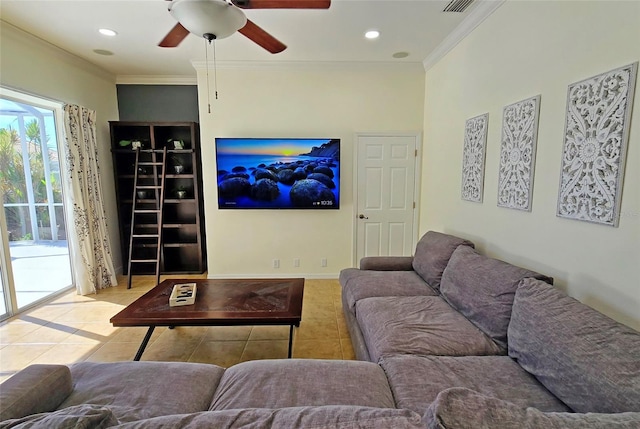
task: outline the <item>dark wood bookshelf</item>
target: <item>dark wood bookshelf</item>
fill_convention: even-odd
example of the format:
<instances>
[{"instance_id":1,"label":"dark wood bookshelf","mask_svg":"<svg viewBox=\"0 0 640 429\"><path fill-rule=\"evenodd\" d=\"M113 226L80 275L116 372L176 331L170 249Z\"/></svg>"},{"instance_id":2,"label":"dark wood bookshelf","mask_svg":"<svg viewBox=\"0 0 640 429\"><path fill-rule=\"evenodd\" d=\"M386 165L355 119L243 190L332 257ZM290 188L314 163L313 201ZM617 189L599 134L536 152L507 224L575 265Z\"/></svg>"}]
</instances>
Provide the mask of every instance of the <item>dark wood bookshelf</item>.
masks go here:
<instances>
[{"instance_id":1,"label":"dark wood bookshelf","mask_svg":"<svg viewBox=\"0 0 640 429\"><path fill-rule=\"evenodd\" d=\"M110 121L111 143L116 191L124 274L127 274L127 260L129 253L135 160L136 153L131 144L121 146L120 141L141 141L140 157L141 161L150 160L153 152L160 153L167 146L165 193L163 213L161 272L166 274L187 273L203 273L206 269L206 252L203 199L202 194L202 178L199 125L194 122L144 122ZM147 244L143 242L133 248L133 259L142 259L155 251L155 244ZM155 217L151 216L146 219L138 214L138 228L153 230L157 228ZM137 264L132 274L153 274L155 269L153 265ZM153 179L152 170L146 171L140 166L139 177ZM183 149L175 149L174 140L182 141ZM137 198L138 205L155 201ZM178 188L182 188L187 192L181 199L178 194ZM177 172L175 165L182 165L182 171Z\"/></svg>"}]
</instances>

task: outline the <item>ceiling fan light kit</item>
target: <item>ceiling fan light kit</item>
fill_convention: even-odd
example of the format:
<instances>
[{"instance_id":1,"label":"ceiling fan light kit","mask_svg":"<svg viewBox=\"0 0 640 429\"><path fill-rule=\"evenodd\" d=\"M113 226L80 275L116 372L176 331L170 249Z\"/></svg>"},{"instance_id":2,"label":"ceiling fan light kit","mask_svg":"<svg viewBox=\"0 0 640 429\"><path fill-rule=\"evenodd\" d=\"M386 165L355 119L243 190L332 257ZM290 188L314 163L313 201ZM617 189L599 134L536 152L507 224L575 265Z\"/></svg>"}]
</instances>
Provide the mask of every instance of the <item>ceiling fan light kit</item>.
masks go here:
<instances>
[{"instance_id":1,"label":"ceiling fan light kit","mask_svg":"<svg viewBox=\"0 0 640 429\"><path fill-rule=\"evenodd\" d=\"M271 53L275 54L283 51L287 46L251 21L247 19L242 9L329 9L332 0L169 0L169 12L178 22L158 45L167 48L178 46L190 32L209 41L224 38L238 32Z\"/></svg>"},{"instance_id":2,"label":"ceiling fan light kit","mask_svg":"<svg viewBox=\"0 0 640 429\"><path fill-rule=\"evenodd\" d=\"M207 34L215 35L215 39L222 39L230 36L241 28L245 26L247 19L243 12L232 4L222 0L174 0L170 3L169 10L172 16L184 27L190 32L201 37Z\"/></svg>"}]
</instances>

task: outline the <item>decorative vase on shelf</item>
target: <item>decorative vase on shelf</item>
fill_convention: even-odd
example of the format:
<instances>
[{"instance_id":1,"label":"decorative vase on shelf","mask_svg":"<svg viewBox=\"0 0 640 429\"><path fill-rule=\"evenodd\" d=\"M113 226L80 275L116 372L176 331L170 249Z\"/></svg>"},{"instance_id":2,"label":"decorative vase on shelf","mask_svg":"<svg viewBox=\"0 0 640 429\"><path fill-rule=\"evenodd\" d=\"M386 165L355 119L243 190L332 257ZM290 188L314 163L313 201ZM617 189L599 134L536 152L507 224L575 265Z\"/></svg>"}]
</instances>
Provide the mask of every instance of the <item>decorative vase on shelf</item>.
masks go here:
<instances>
[{"instance_id":1,"label":"decorative vase on shelf","mask_svg":"<svg viewBox=\"0 0 640 429\"><path fill-rule=\"evenodd\" d=\"M145 199L147 195L146 191L144 190L138 190L137 193L138 198L141 199Z\"/></svg>"},{"instance_id":2,"label":"decorative vase on shelf","mask_svg":"<svg viewBox=\"0 0 640 429\"><path fill-rule=\"evenodd\" d=\"M174 165L174 169L176 174L180 174L184 171L184 167L181 165Z\"/></svg>"},{"instance_id":3,"label":"decorative vase on shelf","mask_svg":"<svg viewBox=\"0 0 640 429\"><path fill-rule=\"evenodd\" d=\"M142 143L141 141L133 140L135 141L131 141L131 145L133 150L140 149L142 148Z\"/></svg>"},{"instance_id":4,"label":"decorative vase on shelf","mask_svg":"<svg viewBox=\"0 0 640 429\"><path fill-rule=\"evenodd\" d=\"M175 140L173 141L174 149L179 150L184 149L184 143L180 140Z\"/></svg>"},{"instance_id":5,"label":"decorative vase on shelf","mask_svg":"<svg viewBox=\"0 0 640 429\"><path fill-rule=\"evenodd\" d=\"M180 189L182 190L177 190L177 195L178 199L184 199L186 196L186 190L184 190Z\"/></svg>"}]
</instances>

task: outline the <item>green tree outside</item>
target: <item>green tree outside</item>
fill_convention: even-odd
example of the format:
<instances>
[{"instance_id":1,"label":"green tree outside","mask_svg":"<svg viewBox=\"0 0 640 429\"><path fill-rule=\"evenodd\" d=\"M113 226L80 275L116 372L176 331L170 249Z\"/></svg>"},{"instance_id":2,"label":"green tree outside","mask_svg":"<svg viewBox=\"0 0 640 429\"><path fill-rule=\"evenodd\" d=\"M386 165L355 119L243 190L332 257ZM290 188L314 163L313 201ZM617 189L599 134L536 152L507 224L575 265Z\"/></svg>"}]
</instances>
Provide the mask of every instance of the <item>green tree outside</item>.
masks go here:
<instances>
[{"instance_id":1,"label":"green tree outside","mask_svg":"<svg viewBox=\"0 0 640 429\"><path fill-rule=\"evenodd\" d=\"M2 192L3 204L28 203L25 175L20 137L17 131L9 127L0 129L0 188ZM35 118L25 123L26 146L33 186L34 203L48 203L47 189L45 173L45 161L42 149L42 136L39 122ZM26 207L4 207L11 241L32 239L31 224L29 218L29 211ZM52 167L49 178L53 192L53 202L58 203L62 202L62 191L59 179L59 169L55 151L48 149L46 155ZM36 207L38 225L42 227L50 227L50 218L48 208L44 206ZM64 224L63 219L59 219L58 223ZM50 139L46 135L46 143Z\"/></svg>"}]
</instances>

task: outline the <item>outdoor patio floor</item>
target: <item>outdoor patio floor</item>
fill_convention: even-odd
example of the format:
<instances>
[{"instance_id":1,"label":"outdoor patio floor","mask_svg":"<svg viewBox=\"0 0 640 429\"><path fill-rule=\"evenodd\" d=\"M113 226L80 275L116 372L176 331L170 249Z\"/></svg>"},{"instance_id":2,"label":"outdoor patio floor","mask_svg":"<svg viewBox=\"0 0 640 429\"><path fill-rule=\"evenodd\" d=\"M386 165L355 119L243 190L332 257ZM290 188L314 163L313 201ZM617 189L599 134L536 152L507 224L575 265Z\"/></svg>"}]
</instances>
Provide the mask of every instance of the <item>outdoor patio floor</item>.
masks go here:
<instances>
[{"instance_id":1,"label":"outdoor patio floor","mask_svg":"<svg viewBox=\"0 0 640 429\"><path fill-rule=\"evenodd\" d=\"M10 253L18 308L23 308L51 294L68 287L72 284L67 241L42 241L38 242L20 241L10 242Z\"/></svg>"}]
</instances>

